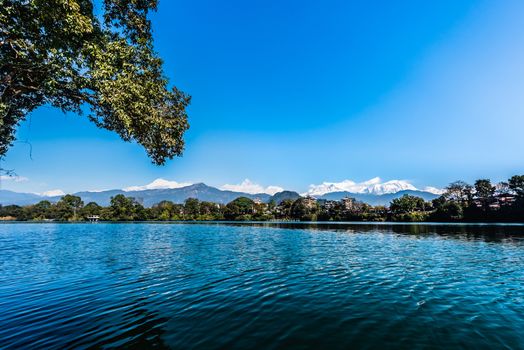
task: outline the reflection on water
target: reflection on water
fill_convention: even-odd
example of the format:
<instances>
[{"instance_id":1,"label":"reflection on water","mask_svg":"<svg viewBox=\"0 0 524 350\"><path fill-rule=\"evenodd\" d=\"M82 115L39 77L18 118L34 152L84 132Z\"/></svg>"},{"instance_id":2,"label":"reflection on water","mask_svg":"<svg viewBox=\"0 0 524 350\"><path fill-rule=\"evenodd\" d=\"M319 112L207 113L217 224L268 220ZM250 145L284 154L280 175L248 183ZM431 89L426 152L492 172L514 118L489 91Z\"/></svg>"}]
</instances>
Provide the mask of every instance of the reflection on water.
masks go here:
<instances>
[{"instance_id":1,"label":"reflection on water","mask_svg":"<svg viewBox=\"0 0 524 350\"><path fill-rule=\"evenodd\" d=\"M468 225L429 225L261 223L197 224L0 224L0 349L55 349L101 347L152 348L361 348L524 348L524 300L522 294L524 279L524 226Z\"/></svg>"},{"instance_id":2,"label":"reflection on water","mask_svg":"<svg viewBox=\"0 0 524 350\"><path fill-rule=\"evenodd\" d=\"M419 235L427 237L432 235L449 236L450 238L470 240L483 240L487 242L492 242L503 241L510 242L514 239L524 238L524 224L479 224L473 223L469 224L451 223L453 224L433 223L401 223L381 222L377 223L361 222L226 222L216 222L207 224L238 226L263 227L271 228L300 229L354 233L393 233L407 235Z\"/></svg>"}]
</instances>

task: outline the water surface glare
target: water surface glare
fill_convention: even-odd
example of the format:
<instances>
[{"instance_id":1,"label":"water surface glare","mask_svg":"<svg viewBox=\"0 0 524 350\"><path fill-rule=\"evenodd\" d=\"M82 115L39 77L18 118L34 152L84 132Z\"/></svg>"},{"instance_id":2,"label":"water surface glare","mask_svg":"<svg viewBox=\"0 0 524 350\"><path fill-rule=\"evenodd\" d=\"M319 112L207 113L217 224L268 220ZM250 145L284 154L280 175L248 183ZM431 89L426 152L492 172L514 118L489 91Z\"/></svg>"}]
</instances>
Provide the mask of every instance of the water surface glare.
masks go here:
<instances>
[{"instance_id":1,"label":"water surface glare","mask_svg":"<svg viewBox=\"0 0 524 350\"><path fill-rule=\"evenodd\" d=\"M524 226L424 225L362 225L352 224L314 225L292 224L101 224L0 224L0 349L159 348L188 349L192 348L225 349L258 348L262 349L435 348L515 349L524 348Z\"/></svg>"}]
</instances>

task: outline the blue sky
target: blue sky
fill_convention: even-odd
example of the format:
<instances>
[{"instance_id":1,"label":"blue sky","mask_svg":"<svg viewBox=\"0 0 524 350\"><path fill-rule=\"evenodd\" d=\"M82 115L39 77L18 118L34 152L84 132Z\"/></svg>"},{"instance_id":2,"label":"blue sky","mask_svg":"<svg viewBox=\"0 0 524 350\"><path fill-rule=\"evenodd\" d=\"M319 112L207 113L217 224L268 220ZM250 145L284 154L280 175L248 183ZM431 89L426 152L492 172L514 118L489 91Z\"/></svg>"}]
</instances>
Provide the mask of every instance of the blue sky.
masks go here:
<instances>
[{"instance_id":1,"label":"blue sky","mask_svg":"<svg viewBox=\"0 0 524 350\"><path fill-rule=\"evenodd\" d=\"M483 176L498 181L524 171L524 137L524 28L524 2L516 0L366 1L271 1L211 0L173 1L162 0L153 21L156 48L165 61L165 72L173 83L194 97L189 110L191 128L186 135L186 150L183 157L172 160L162 167L154 166L139 145L122 142L115 134L98 129L84 118L45 107L38 109L20 126L17 142L1 165L16 171L20 179L2 179L1 188L27 192L98 190L148 184L157 178L186 183L202 182L219 187L225 184L238 184L247 179L264 187L276 186L305 192L311 184L349 180L360 182L373 178L406 180L419 188L426 186L442 187L458 178L470 181Z\"/></svg>"}]
</instances>

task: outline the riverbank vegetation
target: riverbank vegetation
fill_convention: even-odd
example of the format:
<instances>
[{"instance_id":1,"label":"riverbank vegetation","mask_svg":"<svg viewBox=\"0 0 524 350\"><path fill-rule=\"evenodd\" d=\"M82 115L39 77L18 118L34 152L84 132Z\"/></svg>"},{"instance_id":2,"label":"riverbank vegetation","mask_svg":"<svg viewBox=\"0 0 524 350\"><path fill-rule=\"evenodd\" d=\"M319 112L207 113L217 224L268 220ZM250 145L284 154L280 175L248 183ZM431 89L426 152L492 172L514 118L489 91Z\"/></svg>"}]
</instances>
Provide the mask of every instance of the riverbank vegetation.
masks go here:
<instances>
[{"instance_id":1,"label":"riverbank vegetation","mask_svg":"<svg viewBox=\"0 0 524 350\"><path fill-rule=\"evenodd\" d=\"M489 179L479 179L472 185L459 181L451 183L442 195L430 202L415 196L405 195L392 201L389 206L371 206L348 197L338 201L320 200L310 197L302 197L295 200L286 199L278 203L264 203L244 197L240 197L225 205L189 198L182 204L163 201L149 208L144 207L139 200L119 194L111 198L110 206L104 207L92 202L84 204L81 198L73 195L65 195L56 204L45 200L33 205L23 207L14 205L0 207L0 220L36 221L84 221L91 220L114 221L145 221L194 220L198 221L215 220L246 221L292 220L297 221L388 221L411 222L436 221L447 222L524 222L524 175L511 177L507 182L503 182L493 185Z\"/></svg>"}]
</instances>

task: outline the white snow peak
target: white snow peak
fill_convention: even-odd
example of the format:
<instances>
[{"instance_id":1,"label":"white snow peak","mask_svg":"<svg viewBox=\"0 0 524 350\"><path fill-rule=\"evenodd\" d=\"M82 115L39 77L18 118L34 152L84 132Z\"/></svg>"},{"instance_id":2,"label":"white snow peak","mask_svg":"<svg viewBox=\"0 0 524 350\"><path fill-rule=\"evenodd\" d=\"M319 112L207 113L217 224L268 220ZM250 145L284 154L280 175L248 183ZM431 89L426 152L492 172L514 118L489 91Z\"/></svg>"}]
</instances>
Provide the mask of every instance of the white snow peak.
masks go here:
<instances>
[{"instance_id":1,"label":"white snow peak","mask_svg":"<svg viewBox=\"0 0 524 350\"><path fill-rule=\"evenodd\" d=\"M41 196L47 197L64 196L66 193L63 191L59 189L54 189L56 190L51 190L41 193Z\"/></svg>"},{"instance_id":2,"label":"white snow peak","mask_svg":"<svg viewBox=\"0 0 524 350\"><path fill-rule=\"evenodd\" d=\"M337 192L346 192L364 194L372 194L379 195L393 193L406 190L419 190L407 180L392 180L384 182L378 176L369 180L362 182L357 182L350 180L344 180L340 182L325 182L317 185L313 184L309 186L309 190L305 194L312 196L321 196L328 193ZM424 190L438 195L441 190L433 187L426 187Z\"/></svg>"},{"instance_id":3,"label":"white snow peak","mask_svg":"<svg viewBox=\"0 0 524 350\"><path fill-rule=\"evenodd\" d=\"M124 188L123 191L129 192L130 191L139 191L157 189L171 189L185 187L191 185L191 183L181 183L174 181L167 180L160 178L159 178L146 185L140 186L132 186Z\"/></svg>"},{"instance_id":4,"label":"white snow peak","mask_svg":"<svg viewBox=\"0 0 524 350\"><path fill-rule=\"evenodd\" d=\"M424 188L423 191L431 193L438 195L442 195L445 191L444 189L441 189L430 186L428 186Z\"/></svg>"}]
</instances>

